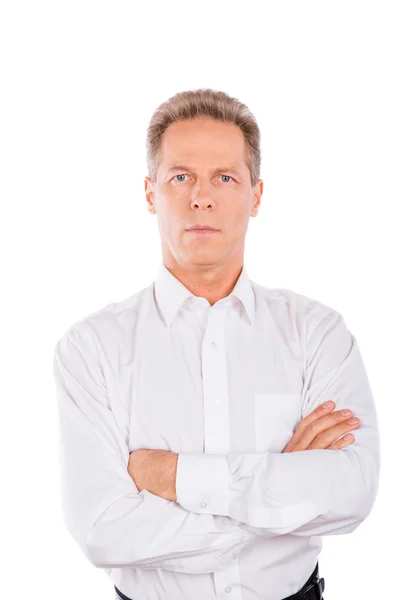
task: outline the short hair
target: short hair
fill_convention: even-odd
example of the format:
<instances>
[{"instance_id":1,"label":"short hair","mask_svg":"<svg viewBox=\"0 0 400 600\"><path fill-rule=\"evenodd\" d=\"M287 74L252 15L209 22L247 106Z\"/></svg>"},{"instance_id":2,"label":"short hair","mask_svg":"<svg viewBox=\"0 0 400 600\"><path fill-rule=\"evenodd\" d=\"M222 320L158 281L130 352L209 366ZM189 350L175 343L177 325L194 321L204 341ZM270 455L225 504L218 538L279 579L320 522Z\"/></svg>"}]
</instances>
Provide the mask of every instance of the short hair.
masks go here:
<instances>
[{"instance_id":1,"label":"short hair","mask_svg":"<svg viewBox=\"0 0 400 600\"><path fill-rule=\"evenodd\" d=\"M260 131L254 115L245 104L224 92L206 88L179 92L160 105L152 115L147 131L146 141L148 174L151 180L155 182L160 159L160 147L163 134L171 124L179 121L190 120L201 117L210 117L218 121L232 123L238 126L243 133L247 150L245 160L250 172L251 184L253 188L260 177L261 152L260 147Z\"/></svg>"}]
</instances>

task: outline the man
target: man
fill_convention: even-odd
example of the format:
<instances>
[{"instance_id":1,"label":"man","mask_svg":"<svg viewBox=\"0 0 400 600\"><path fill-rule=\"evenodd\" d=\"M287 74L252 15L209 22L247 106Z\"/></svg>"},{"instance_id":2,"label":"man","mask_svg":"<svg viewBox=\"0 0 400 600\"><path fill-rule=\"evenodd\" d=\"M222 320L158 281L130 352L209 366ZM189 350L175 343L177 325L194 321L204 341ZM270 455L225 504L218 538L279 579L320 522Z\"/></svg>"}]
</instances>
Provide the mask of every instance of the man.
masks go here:
<instances>
[{"instance_id":1,"label":"man","mask_svg":"<svg viewBox=\"0 0 400 600\"><path fill-rule=\"evenodd\" d=\"M249 218L257 216L263 189L260 172L260 133L254 117L245 105L224 93L205 89L181 92L162 104L155 112L148 127L147 148L149 175L144 179L148 211L157 215L162 247L162 263L155 281L128 298L108 305L72 324L55 346L54 365L60 420L60 464L65 524L90 562L107 573L114 585L117 599L201 600L228 597L242 600L321 599L325 584L317 569L323 536L350 533L369 515L376 497L380 467L380 450L376 410L357 342L337 310L287 289L267 288L250 280L244 265L244 247Z\"/></svg>"}]
</instances>

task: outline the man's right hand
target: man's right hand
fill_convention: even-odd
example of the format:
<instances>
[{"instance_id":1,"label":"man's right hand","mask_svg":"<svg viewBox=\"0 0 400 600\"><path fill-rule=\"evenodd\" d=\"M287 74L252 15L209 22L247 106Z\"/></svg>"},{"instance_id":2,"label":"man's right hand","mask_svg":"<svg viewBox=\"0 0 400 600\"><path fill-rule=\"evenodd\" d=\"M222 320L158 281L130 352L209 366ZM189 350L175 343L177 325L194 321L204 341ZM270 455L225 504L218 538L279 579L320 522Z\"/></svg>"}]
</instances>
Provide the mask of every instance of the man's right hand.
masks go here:
<instances>
[{"instance_id":1,"label":"man's right hand","mask_svg":"<svg viewBox=\"0 0 400 600\"><path fill-rule=\"evenodd\" d=\"M326 408L322 405L318 406L315 410L306 417L300 421L293 436L283 451L284 453L289 452L301 451L311 449L326 449L335 450L340 449L354 442L354 436L350 434L350 439L346 440L342 437L338 438L360 427L359 419L354 425L348 422L352 417L352 411L350 410L348 415L343 415L341 410L332 412L335 405L331 400L331 406Z\"/></svg>"}]
</instances>

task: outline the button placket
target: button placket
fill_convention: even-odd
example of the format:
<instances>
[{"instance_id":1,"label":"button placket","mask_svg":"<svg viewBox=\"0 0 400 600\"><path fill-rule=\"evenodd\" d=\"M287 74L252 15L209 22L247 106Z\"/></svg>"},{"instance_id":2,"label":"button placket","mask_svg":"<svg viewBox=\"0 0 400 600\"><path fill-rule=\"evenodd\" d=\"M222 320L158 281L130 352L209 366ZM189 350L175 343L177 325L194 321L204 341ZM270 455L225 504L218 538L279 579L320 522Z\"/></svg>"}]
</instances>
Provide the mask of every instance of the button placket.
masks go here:
<instances>
[{"instance_id":1,"label":"button placket","mask_svg":"<svg viewBox=\"0 0 400 600\"><path fill-rule=\"evenodd\" d=\"M229 428L229 402L227 384L227 376L225 346L225 325L228 311L223 307L211 307L208 314L208 320L202 346L202 370L203 378L205 434L204 448L206 452L224 453L229 451L230 446L229 439L230 435Z\"/></svg>"}]
</instances>

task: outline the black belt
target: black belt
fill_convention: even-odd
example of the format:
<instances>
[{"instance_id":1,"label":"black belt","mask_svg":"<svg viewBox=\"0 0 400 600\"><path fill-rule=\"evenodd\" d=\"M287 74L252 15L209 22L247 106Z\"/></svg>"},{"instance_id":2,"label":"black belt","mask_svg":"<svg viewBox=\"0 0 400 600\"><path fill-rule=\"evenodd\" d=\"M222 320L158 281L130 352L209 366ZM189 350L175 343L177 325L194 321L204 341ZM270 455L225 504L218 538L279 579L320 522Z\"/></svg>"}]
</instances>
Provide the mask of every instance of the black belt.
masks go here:
<instances>
[{"instance_id":1,"label":"black belt","mask_svg":"<svg viewBox=\"0 0 400 600\"><path fill-rule=\"evenodd\" d=\"M130 598L125 595L115 586L114 587L116 591L118 596L123 600L131 600Z\"/></svg>"},{"instance_id":2,"label":"black belt","mask_svg":"<svg viewBox=\"0 0 400 600\"><path fill-rule=\"evenodd\" d=\"M307 581L304 585L298 592L283 599L284 600L324 600L322 595L325 588L325 582L324 578L319 578L318 566L318 562L313 572ZM125 595L115 586L114 586L118 596L123 600L132 600Z\"/></svg>"},{"instance_id":3,"label":"black belt","mask_svg":"<svg viewBox=\"0 0 400 600\"><path fill-rule=\"evenodd\" d=\"M298 592L283 599L284 600L323 600L323 594L325 587L325 582L324 578L319 578L319 566L317 561L316 567L313 572L302 588Z\"/></svg>"}]
</instances>

